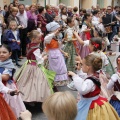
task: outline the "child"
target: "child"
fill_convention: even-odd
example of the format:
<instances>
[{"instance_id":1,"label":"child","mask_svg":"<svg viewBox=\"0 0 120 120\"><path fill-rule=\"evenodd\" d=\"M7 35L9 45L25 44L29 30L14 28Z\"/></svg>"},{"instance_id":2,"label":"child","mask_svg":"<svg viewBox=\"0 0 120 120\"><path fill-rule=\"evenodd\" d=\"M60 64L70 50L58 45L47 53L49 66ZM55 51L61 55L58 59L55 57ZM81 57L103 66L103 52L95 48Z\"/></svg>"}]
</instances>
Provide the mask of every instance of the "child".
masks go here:
<instances>
[{"instance_id":1,"label":"child","mask_svg":"<svg viewBox=\"0 0 120 120\"><path fill-rule=\"evenodd\" d=\"M47 97L53 93L52 86L53 80L54 82L55 72L46 70L42 65L45 59L46 61L47 57L47 56L42 57L42 53L41 55L39 47L41 40L41 33L36 30L34 30L30 32L29 37L31 41L32 42L28 44L27 49L27 60L23 66L22 66L20 70L16 75L15 80L17 81L17 85L20 91L21 91L25 94L22 96L23 101L28 102L43 102Z\"/></svg>"},{"instance_id":2,"label":"child","mask_svg":"<svg viewBox=\"0 0 120 120\"><path fill-rule=\"evenodd\" d=\"M108 84L107 85L108 90L109 89L113 89L114 87L114 94L111 98L110 103L115 109L117 112L120 118L120 56L118 56L116 60L117 64L117 72L114 74L112 76Z\"/></svg>"},{"instance_id":3,"label":"child","mask_svg":"<svg viewBox=\"0 0 120 120\"><path fill-rule=\"evenodd\" d=\"M116 112L113 108L107 101L107 99L99 96L101 89L101 85L98 76L96 76L97 71L101 69L102 67L102 59L92 54L90 54L83 59L82 64L82 71L85 73L87 73L86 79L83 79L78 76L74 73L70 71L69 73L68 71L68 75L71 75L73 79L75 86L79 93L81 97L81 99L78 103L78 113L76 119L77 120L111 120L119 120L119 117Z\"/></svg>"},{"instance_id":4,"label":"child","mask_svg":"<svg viewBox=\"0 0 120 120\"><path fill-rule=\"evenodd\" d=\"M4 99L3 98L1 94L0 95L0 119L3 120L16 120L16 118L11 109ZM17 89L16 91L12 91L12 89L10 89L4 86L4 85L1 81L2 81L1 76L0 74L0 91L0 92L5 94L9 94L13 96L13 95L18 94L18 93Z\"/></svg>"},{"instance_id":5,"label":"child","mask_svg":"<svg viewBox=\"0 0 120 120\"><path fill-rule=\"evenodd\" d=\"M48 32L49 32L51 33L47 35L44 40L46 46L46 50L48 54L49 65L49 69L55 71L56 73L55 79L54 81L54 85L57 86L62 86L67 85L69 81L68 80L67 70L64 59L62 53L66 56L67 56L67 54L61 50L59 48L59 43L57 37L58 33L59 35L60 26L59 24L55 22L52 22L46 25L46 27Z\"/></svg>"},{"instance_id":6,"label":"child","mask_svg":"<svg viewBox=\"0 0 120 120\"><path fill-rule=\"evenodd\" d=\"M99 74L100 80L102 85L101 90L102 91L101 94L102 95L107 98L109 99L109 98L113 92L112 90L107 90L106 85L108 82L108 81L107 77L105 73L106 71L106 67L109 63L107 56L102 52L102 40L103 42L102 38L96 37L89 39L91 40L82 41L80 37L75 33L77 32L74 32L76 37L80 43L81 44L85 46L89 46L89 48L91 52L90 54L93 54L101 58L102 60L102 70L98 71L101 73Z\"/></svg>"},{"instance_id":7,"label":"child","mask_svg":"<svg viewBox=\"0 0 120 120\"><path fill-rule=\"evenodd\" d=\"M20 42L19 33L17 29L17 25L16 21L10 21L9 26L9 31L5 34L8 34L6 36L8 43L8 47L9 45L12 50L12 59L14 59L16 64L16 66L20 67L21 66L18 62L18 53L20 50Z\"/></svg>"},{"instance_id":8,"label":"child","mask_svg":"<svg viewBox=\"0 0 120 120\"><path fill-rule=\"evenodd\" d=\"M72 17L68 17L67 20L68 29L65 31L65 40L67 41L66 45L65 43L64 52L68 53L69 57L65 58L67 69L68 71L72 71L75 72L75 57L77 56L76 41L77 40L74 35L73 33L74 31L74 24L75 26L74 19Z\"/></svg>"},{"instance_id":9,"label":"child","mask_svg":"<svg viewBox=\"0 0 120 120\"><path fill-rule=\"evenodd\" d=\"M72 94L68 92L58 92L54 94L47 98L43 104L42 109L43 107L43 111L49 120L75 120L75 118L77 114L77 110L76 101Z\"/></svg>"},{"instance_id":10,"label":"child","mask_svg":"<svg viewBox=\"0 0 120 120\"><path fill-rule=\"evenodd\" d=\"M1 45L0 48L0 71L2 79L2 82L9 88L15 90L16 88L16 86L13 80L13 76L14 68L15 68L13 62L12 64L12 60L10 58L12 53L10 47L5 45ZM7 94L3 94L3 96L6 101L10 106L16 116L16 118L17 118L21 117L19 116L20 112L24 112L26 109L20 95L16 96L13 97Z\"/></svg>"}]
</instances>

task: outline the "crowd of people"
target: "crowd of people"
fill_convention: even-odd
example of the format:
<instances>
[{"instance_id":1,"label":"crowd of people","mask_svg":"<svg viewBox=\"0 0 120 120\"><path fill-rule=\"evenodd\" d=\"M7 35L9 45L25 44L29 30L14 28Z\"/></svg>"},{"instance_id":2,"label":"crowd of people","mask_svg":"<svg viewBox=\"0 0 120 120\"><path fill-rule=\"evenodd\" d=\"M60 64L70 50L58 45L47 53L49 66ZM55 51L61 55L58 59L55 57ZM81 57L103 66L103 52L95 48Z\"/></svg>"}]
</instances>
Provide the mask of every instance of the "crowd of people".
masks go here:
<instances>
[{"instance_id":1,"label":"crowd of people","mask_svg":"<svg viewBox=\"0 0 120 120\"><path fill-rule=\"evenodd\" d=\"M94 7L93 6L88 10L75 7L67 6L61 3L59 6L47 5L44 7L39 4L26 5L20 4L18 0L13 0L13 3L4 6L4 10L0 9L0 80L0 92L1 90L0 98L0 116L1 120L16 120L20 118L23 120L31 120L32 114L26 109L25 104L34 106L37 101L43 103L42 108L46 116L50 120L120 120L120 56L118 56L116 60L117 68L114 68L108 56L114 55L111 46L112 43L116 43L119 48L117 52L120 52L120 7L118 6L113 7L109 6L105 9L98 6ZM70 92L64 92L64 86L72 90L79 91L76 100ZM22 65L18 62L27 57L27 61ZM16 73L15 66L20 68Z\"/></svg>"}]
</instances>

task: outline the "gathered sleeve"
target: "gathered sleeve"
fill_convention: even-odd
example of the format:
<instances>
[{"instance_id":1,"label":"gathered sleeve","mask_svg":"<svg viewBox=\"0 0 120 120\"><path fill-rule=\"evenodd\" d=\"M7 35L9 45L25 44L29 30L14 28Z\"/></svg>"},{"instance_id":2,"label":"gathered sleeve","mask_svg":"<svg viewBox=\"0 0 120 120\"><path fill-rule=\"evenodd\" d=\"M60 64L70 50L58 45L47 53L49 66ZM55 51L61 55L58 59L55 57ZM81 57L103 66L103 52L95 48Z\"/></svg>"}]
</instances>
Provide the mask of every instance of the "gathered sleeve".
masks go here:
<instances>
[{"instance_id":1,"label":"gathered sleeve","mask_svg":"<svg viewBox=\"0 0 120 120\"><path fill-rule=\"evenodd\" d=\"M86 25L82 25L81 32L84 32L87 28L87 26Z\"/></svg>"},{"instance_id":2,"label":"gathered sleeve","mask_svg":"<svg viewBox=\"0 0 120 120\"><path fill-rule=\"evenodd\" d=\"M45 43L50 44L50 43L52 39L55 35L55 33L51 33L52 34L48 34L46 37L45 35L44 41Z\"/></svg>"},{"instance_id":3,"label":"gathered sleeve","mask_svg":"<svg viewBox=\"0 0 120 120\"><path fill-rule=\"evenodd\" d=\"M74 84L79 93L82 95L89 94L87 93L91 92L95 90L95 86L93 82L91 81L93 80L87 79L85 80L80 77L76 75L74 76L73 77Z\"/></svg>"},{"instance_id":4,"label":"gathered sleeve","mask_svg":"<svg viewBox=\"0 0 120 120\"><path fill-rule=\"evenodd\" d=\"M113 88L115 83L115 81L116 83L118 79L120 79L118 75L117 74L113 74L111 77L111 78L108 83L107 85L107 89L109 89L109 90Z\"/></svg>"},{"instance_id":5,"label":"gathered sleeve","mask_svg":"<svg viewBox=\"0 0 120 120\"><path fill-rule=\"evenodd\" d=\"M12 89L10 89L5 86L4 85L2 82L1 73L0 75L0 92L3 93L8 93L8 91L12 91Z\"/></svg>"},{"instance_id":6,"label":"gathered sleeve","mask_svg":"<svg viewBox=\"0 0 120 120\"><path fill-rule=\"evenodd\" d=\"M33 54L34 54L38 64L43 64L44 60L41 53L40 54L40 49L38 49L34 51Z\"/></svg>"}]
</instances>

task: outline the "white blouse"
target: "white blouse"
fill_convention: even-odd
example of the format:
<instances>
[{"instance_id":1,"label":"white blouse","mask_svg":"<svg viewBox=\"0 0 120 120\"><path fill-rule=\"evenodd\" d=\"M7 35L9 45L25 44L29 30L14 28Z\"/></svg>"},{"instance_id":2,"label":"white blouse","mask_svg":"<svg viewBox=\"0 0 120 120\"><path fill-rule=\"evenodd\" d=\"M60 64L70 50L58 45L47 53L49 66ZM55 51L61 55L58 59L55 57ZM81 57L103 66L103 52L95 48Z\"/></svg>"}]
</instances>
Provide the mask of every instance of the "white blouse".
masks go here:
<instances>
[{"instance_id":1,"label":"white blouse","mask_svg":"<svg viewBox=\"0 0 120 120\"><path fill-rule=\"evenodd\" d=\"M37 61L37 64L43 64L44 60L41 53L40 54L40 49L38 49L34 51L33 54L34 54Z\"/></svg>"},{"instance_id":2,"label":"white blouse","mask_svg":"<svg viewBox=\"0 0 120 120\"><path fill-rule=\"evenodd\" d=\"M111 77L111 79L110 79L108 84L107 85L107 89L109 89L109 90L113 88L114 87L114 83L117 82L117 79L120 85L120 78L119 73L115 73L117 74L113 74Z\"/></svg>"},{"instance_id":3,"label":"white blouse","mask_svg":"<svg viewBox=\"0 0 120 120\"><path fill-rule=\"evenodd\" d=\"M4 85L2 82L1 73L0 75L0 92L3 93L7 93L9 91L13 91L5 86Z\"/></svg>"},{"instance_id":4,"label":"white blouse","mask_svg":"<svg viewBox=\"0 0 120 120\"><path fill-rule=\"evenodd\" d=\"M88 79L85 80L80 77L77 75L76 75L72 77L74 82L74 84L76 88L80 94L81 95L85 95L89 93L90 92L94 91L95 89L95 85L92 80ZM87 77L87 76L86 75L86 77Z\"/></svg>"}]
</instances>

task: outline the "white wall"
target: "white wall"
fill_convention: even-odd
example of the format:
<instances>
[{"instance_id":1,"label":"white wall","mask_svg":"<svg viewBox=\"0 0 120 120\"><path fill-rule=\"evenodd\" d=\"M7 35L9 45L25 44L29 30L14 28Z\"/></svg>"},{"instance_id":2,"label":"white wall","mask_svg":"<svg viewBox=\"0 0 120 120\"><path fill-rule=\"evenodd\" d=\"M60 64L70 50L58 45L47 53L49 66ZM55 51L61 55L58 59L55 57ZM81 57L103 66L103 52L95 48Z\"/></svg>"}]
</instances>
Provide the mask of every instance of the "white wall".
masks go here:
<instances>
[{"instance_id":1,"label":"white wall","mask_svg":"<svg viewBox=\"0 0 120 120\"><path fill-rule=\"evenodd\" d=\"M96 7L97 3L97 0L92 0L92 5L90 5Z\"/></svg>"},{"instance_id":2,"label":"white wall","mask_svg":"<svg viewBox=\"0 0 120 120\"><path fill-rule=\"evenodd\" d=\"M0 8L1 6L2 10L4 5L3 0L0 0Z\"/></svg>"}]
</instances>

